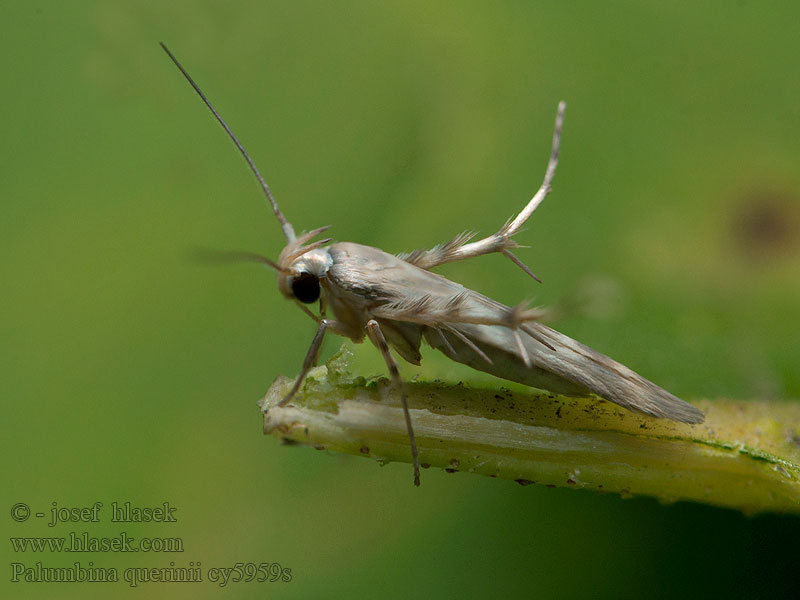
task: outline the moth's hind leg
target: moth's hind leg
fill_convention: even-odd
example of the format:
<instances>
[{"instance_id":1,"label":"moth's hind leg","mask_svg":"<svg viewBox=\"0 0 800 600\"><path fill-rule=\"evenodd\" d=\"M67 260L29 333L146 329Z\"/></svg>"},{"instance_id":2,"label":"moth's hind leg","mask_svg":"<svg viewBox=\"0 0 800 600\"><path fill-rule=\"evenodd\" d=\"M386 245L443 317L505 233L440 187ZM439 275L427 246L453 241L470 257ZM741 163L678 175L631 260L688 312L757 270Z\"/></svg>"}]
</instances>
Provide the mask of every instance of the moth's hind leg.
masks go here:
<instances>
[{"instance_id":1,"label":"moth's hind leg","mask_svg":"<svg viewBox=\"0 0 800 600\"><path fill-rule=\"evenodd\" d=\"M546 315L546 310L539 308L526 308L526 303L524 302L516 306L511 308L508 315L508 325L511 330L519 354L527 368L531 367L533 363L531 358L522 340L520 333L522 331L546 347L551 351L555 352L556 348L539 334L532 324L541 319Z\"/></svg>"},{"instance_id":2,"label":"moth's hind leg","mask_svg":"<svg viewBox=\"0 0 800 600\"><path fill-rule=\"evenodd\" d=\"M405 387L398 370L397 363L390 352L388 345L378 322L374 319L367 322L367 332L370 339L373 343L380 351L386 363L389 370L392 382L400 393L403 410L410 442L413 463L414 475L414 486L420 486L420 474L417 448L409 411Z\"/></svg>"},{"instance_id":3,"label":"moth's hind leg","mask_svg":"<svg viewBox=\"0 0 800 600\"><path fill-rule=\"evenodd\" d=\"M546 197L550 191L552 181L559 158L561 136L566 105L563 101L558 106L553 136L551 152L543 181L540 187L522 211L514 218L507 221L495 234L474 242L470 242L474 234L464 232L450 241L427 250L419 250L399 255L402 259L421 268L428 270L442 264L496 252L500 252L535 280L541 281L511 250L520 247L512 238Z\"/></svg>"}]
</instances>

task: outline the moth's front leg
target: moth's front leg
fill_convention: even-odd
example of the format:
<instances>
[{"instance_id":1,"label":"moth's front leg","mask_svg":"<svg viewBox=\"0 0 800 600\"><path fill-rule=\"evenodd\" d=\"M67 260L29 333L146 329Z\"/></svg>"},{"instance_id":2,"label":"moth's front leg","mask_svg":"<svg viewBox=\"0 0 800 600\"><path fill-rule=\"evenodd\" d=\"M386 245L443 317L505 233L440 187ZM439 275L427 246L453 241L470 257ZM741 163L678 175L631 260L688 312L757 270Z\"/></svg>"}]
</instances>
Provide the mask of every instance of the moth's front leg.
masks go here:
<instances>
[{"instance_id":1,"label":"moth's front leg","mask_svg":"<svg viewBox=\"0 0 800 600\"><path fill-rule=\"evenodd\" d=\"M400 394L405 419L410 442L413 463L414 475L414 486L420 486L420 476L418 455L415 438L410 416L404 384L400 376L396 362L390 351L384 335L377 320L372 319L367 324L367 332L370 339L373 343L381 352L389 370L392 381Z\"/></svg>"},{"instance_id":2,"label":"moth's front leg","mask_svg":"<svg viewBox=\"0 0 800 600\"><path fill-rule=\"evenodd\" d=\"M335 333L349 337L351 337L351 328L342 322L330 319L320 319L318 328L305 358L300 372L293 386L287 395L279 402L277 406L283 406L289 402L298 391L310 369L316 365L320 348L322 344L325 332L330 329Z\"/></svg>"}]
</instances>

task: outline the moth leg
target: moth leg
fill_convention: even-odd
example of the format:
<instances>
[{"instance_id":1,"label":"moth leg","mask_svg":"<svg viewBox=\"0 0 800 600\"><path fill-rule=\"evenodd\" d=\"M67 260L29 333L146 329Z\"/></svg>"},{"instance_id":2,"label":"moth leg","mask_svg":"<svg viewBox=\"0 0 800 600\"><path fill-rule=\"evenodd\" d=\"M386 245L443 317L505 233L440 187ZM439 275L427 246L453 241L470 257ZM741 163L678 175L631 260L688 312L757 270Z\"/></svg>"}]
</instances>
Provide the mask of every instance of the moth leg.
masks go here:
<instances>
[{"instance_id":1,"label":"moth leg","mask_svg":"<svg viewBox=\"0 0 800 600\"><path fill-rule=\"evenodd\" d=\"M289 392L277 405L281 407L285 405L292 399L299 389L303 382L308 372L316 365L319 353L326 330L331 329L336 333L347 335L348 328L345 324L331 319L320 319L318 328L313 340L304 360L301 370L294 384Z\"/></svg>"},{"instance_id":2,"label":"moth leg","mask_svg":"<svg viewBox=\"0 0 800 600\"><path fill-rule=\"evenodd\" d=\"M437 331L444 345L448 352L450 357L452 357L456 354L454 349L447 338L444 334L442 328L436 328L435 330Z\"/></svg>"},{"instance_id":3,"label":"moth leg","mask_svg":"<svg viewBox=\"0 0 800 600\"><path fill-rule=\"evenodd\" d=\"M552 351L557 349L546 340L531 326L530 322L539 320L546 314L544 310L537 308L527 309L524 302L511 309L508 316L509 320L509 326L513 331L514 338L521 356L526 366L530 368L531 364L531 360L527 352L524 348L519 332L520 329L526 333L531 337Z\"/></svg>"},{"instance_id":4,"label":"moth leg","mask_svg":"<svg viewBox=\"0 0 800 600\"><path fill-rule=\"evenodd\" d=\"M381 352L389 370L393 384L400 393L403 410L411 447L414 473L414 486L420 486L420 474L417 448L409 411L406 393L404 384L399 374L397 364L389 349L388 345L379 324L376 320L372 319L367 324L367 333L373 343Z\"/></svg>"},{"instance_id":5,"label":"moth leg","mask_svg":"<svg viewBox=\"0 0 800 600\"><path fill-rule=\"evenodd\" d=\"M474 352L489 364L493 364L493 361L476 345L467 337L460 332L454 327L447 323L443 323L440 329L438 330L443 340L450 351L451 355L455 355L455 352L447 339L444 335L442 329L445 329L457 337Z\"/></svg>"},{"instance_id":6,"label":"moth leg","mask_svg":"<svg viewBox=\"0 0 800 600\"><path fill-rule=\"evenodd\" d=\"M551 191L551 184L559 158L560 142L566 105L563 101L559 103L555 123L551 153L542 185L525 207L515 218L509 219L497 233L475 242L468 243L474 234L463 233L450 241L425 251L419 250L399 256L404 260L424 269L429 270L441 264L457 261L495 252L500 252L536 280L540 281L533 272L512 253L511 249L520 247L512 238Z\"/></svg>"}]
</instances>

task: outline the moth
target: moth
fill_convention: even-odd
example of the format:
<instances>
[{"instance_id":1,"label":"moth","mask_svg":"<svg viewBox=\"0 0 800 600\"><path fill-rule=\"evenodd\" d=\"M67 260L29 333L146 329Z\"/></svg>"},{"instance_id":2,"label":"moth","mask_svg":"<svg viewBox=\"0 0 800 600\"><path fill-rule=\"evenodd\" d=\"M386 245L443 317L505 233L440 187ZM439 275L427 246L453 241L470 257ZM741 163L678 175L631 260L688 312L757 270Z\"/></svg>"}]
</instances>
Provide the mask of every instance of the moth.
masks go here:
<instances>
[{"instance_id":1,"label":"moth","mask_svg":"<svg viewBox=\"0 0 800 600\"><path fill-rule=\"evenodd\" d=\"M296 304L316 322L317 329L293 387L279 405L290 403L310 369L315 365L325 334L330 332L360 343L367 337L382 354L394 385L400 393L410 444L416 486L421 482L415 437L403 383L394 353L409 363L420 365L422 340L454 361L508 380L562 394L575 395L596 394L629 410L686 423L700 423L705 419L702 412L614 360L540 323L544 311L521 304L513 307L505 305L431 271L439 265L492 253L501 253L538 282L538 278L512 251L520 246L512 239L549 193L558 159L566 103L558 104L551 152L542 184L523 210L491 236L473 242L474 233L463 233L430 249L395 255L373 247L350 242L333 242L331 238L313 240L329 228L324 226L298 235L281 212L264 178L234 133L169 49L162 42L161 46L227 133L256 176L287 241L276 262L258 254L242 253L241 258L262 263L277 271L279 293ZM309 305L318 305L318 315L311 311Z\"/></svg>"}]
</instances>

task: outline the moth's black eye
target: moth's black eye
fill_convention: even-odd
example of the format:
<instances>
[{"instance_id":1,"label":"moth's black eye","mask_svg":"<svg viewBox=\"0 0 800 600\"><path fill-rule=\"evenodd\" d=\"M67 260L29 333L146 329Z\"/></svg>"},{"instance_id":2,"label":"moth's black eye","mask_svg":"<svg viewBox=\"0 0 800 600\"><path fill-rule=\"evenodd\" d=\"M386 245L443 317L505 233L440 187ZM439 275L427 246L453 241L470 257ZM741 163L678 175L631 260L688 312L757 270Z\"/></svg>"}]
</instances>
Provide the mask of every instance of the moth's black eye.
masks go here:
<instances>
[{"instance_id":1,"label":"moth's black eye","mask_svg":"<svg viewBox=\"0 0 800 600\"><path fill-rule=\"evenodd\" d=\"M307 304L315 302L320 297L320 286L319 279L314 275L310 273L302 273L293 278L291 286L293 295L300 301Z\"/></svg>"}]
</instances>

